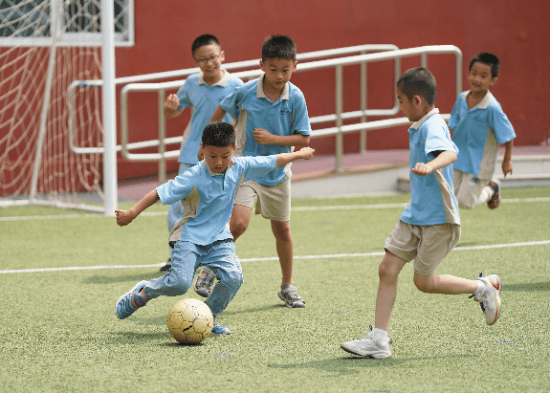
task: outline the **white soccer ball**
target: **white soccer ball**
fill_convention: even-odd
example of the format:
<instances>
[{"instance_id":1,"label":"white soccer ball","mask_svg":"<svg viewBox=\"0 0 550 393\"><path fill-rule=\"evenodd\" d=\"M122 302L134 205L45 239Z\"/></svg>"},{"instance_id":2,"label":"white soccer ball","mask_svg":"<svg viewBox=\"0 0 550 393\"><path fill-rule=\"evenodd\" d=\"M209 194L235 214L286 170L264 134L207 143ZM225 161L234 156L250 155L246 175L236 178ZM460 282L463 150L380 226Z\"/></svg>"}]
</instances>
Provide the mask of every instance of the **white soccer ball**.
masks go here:
<instances>
[{"instance_id":1,"label":"white soccer ball","mask_svg":"<svg viewBox=\"0 0 550 393\"><path fill-rule=\"evenodd\" d=\"M214 323L213 316L209 307L205 303L198 299L188 298L179 301L171 308L168 314L167 321L168 328L171 334L178 342L186 344L197 344L201 342L210 335Z\"/></svg>"}]
</instances>

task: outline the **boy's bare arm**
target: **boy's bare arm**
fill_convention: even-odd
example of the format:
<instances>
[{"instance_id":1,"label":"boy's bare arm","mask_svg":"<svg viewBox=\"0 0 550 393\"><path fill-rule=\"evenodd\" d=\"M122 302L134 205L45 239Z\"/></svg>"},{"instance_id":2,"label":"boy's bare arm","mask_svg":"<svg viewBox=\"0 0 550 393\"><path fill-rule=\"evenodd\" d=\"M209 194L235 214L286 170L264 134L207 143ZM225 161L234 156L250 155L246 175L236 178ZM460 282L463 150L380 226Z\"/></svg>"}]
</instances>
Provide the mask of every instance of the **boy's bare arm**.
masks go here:
<instances>
[{"instance_id":1,"label":"boy's bare arm","mask_svg":"<svg viewBox=\"0 0 550 393\"><path fill-rule=\"evenodd\" d=\"M453 129L449 127L450 134L451 138L452 139L454 135L454 130Z\"/></svg>"},{"instance_id":2,"label":"boy's bare arm","mask_svg":"<svg viewBox=\"0 0 550 393\"><path fill-rule=\"evenodd\" d=\"M513 168L511 159L512 155L513 143L513 139L505 144L505 151L502 164L502 170L505 178L508 173L512 174L512 170Z\"/></svg>"},{"instance_id":3,"label":"boy's bare arm","mask_svg":"<svg viewBox=\"0 0 550 393\"><path fill-rule=\"evenodd\" d=\"M144 210L159 200L159 197L156 189L153 189L148 193L128 211L120 210L115 211L118 226L125 226L129 224Z\"/></svg>"},{"instance_id":4,"label":"boy's bare arm","mask_svg":"<svg viewBox=\"0 0 550 393\"><path fill-rule=\"evenodd\" d=\"M454 152L450 151L443 151L433 160L427 163L417 163L412 170L413 173L420 176L426 176L430 174L434 171L441 168L456 162L457 156Z\"/></svg>"},{"instance_id":5,"label":"boy's bare arm","mask_svg":"<svg viewBox=\"0 0 550 393\"><path fill-rule=\"evenodd\" d=\"M271 144L278 145L286 146L305 147L309 145L310 141L310 136L300 134L296 134L284 136L275 135L264 129L260 128L256 128L253 134L255 139L258 144L265 145Z\"/></svg>"},{"instance_id":6,"label":"boy's bare arm","mask_svg":"<svg viewBox=\"0 0 550 393\"><path fill-rule=\"evenodd\" d=\"M178 111L179 104L180 102L178 96L175 94L170 94L165 101L163 107L163 112L164 116L166 119L170 119L178 116L182 111Z\"/></svg>"},{"instance_id":7,"label":"boy's bare arm","mask_svg":"<svg viewBox=\"0 0 550 393\"><path fill-rule=\"evenodd\" d=\"M213 115L212 114L211 122L222 122L226 114L226 111L221 108L223 107L219 106L218 106L215 111Z\"/></svg>"},{"instance_id":8,"label":"boy's bare arm","mask_svg":"<svg viewBox=\"0 0 550 393\"><path fill-rule=\"evenodd\" d=\"M309 147L305 147L297 151L289 153L281 153L277 155L276 167L278 168L298 159L308 160L312 158L314 154L315 150Z\"/></svg>"}]
</instances>

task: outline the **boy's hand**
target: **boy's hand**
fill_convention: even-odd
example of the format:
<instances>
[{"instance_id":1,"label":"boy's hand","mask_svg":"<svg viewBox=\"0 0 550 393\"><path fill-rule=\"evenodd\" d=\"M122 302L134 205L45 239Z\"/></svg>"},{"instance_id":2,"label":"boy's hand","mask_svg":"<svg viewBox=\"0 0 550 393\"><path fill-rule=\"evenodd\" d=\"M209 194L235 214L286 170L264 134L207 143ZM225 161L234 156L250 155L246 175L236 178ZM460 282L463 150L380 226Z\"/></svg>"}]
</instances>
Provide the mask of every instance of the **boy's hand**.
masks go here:
<instances>
[{"instance_id":1,"label":"boy's hand","mask_svg":"<svg viewBox=\"0 0 550 393\"><path fill-rule=\"evenodd\" d=\"M273 144L272 139L273 135L268 131L264 129L260 128L255 128L253 134L254 138L256 142L262 145Z\"/></svg>"},{"instance_id":2,"label":"boy's hand","mask_svg":"<svg viewBox=\"0 0 550 393\"><path fill-rule=\"evenodd\" d=\"M167 109L174 111L177 111L180 103L177 94L170 94L167 98L164 103L164 107Z\"/></svg>"},{"instance_id":3,"label":"boy's hand","mask_svg":"<svg viewBox=\"0 0 550 393\"><path fill-rule=\"evenodd\" d=\"M313 148L309 147L303 147L297 152L299 153L301 158L305 160L308 160L312 158L314 154L315 150Z\"/></svg>"},{"instance_id":4,"label":"boy's hand","mask_svg":"<svg viewBox=\"0 0 550 393\"><path fill-rule=\"evenodd\" d=\"M512 174L512 170L513 168L511 160L503 160L502 166L502 170L505 178L508 173L511 174Z\"/></svg>"},{"instance_id":5,"label":"boy's hand","mask_svg":"<svg viewBox=\"0 0 550 393\"><path fill-rule=\"evenodd\" d=\"M131 210L127 211L121 210L115 210L116 217L117 221L117 225L121 226L125 226L131 223L135 217L136 216L131 213Z\"/></svg>"},{"instance_id":6,"label":"boy's hand","mask_svg":"<svg viewBox=\"0 0 550 393\"><path fill-rule=\"evenodd\" d=\"M432 173L433 169L429 165L422 163L418 162L412 170L413 173L419 176L426 176Z\"/></svg>"}]
</instances>

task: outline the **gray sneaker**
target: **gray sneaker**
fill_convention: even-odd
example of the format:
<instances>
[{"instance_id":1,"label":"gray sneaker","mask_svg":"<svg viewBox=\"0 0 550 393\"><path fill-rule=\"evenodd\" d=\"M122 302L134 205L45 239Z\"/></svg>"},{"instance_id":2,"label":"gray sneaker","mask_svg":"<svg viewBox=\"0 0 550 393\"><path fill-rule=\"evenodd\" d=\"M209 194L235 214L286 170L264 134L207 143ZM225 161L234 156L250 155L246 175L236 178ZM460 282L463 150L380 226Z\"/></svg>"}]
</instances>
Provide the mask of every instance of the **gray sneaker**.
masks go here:
<instances>
[{"instance_id":1,"label":"gray sneaker","mask_svg":"<svg viewBox=\"0 0 550 393\"><path fill-rule=\"evenodd\" d=\"M278 291L278 295L281 300L285 302L285 306L291 308L305 308L305 302L297 293L297 287L287 284L286 284Z\"/></svg>"},{"instance_id":2,"label":"gray sneaker","mask_svg":"<svg viewBox=\"0 0 550 393\"><path fill-rule=\"evenodd\" d=\"M194 289L197 294L203 297L208 297L212 291L212 288L214 283L215 275L213 271L207 267L203 265L201 272L197 278L194 285Z\"/></svg>"},{"instance_id":3,"label":"gray sneaker","mask_svg":"<svg viewBox=\"0 0 550 393\"><path fill-rule=\"evenodd\" d=\"M367 358L382 359L391 358L391 352L389 346L390 341L388 337L377 339L374 336L373 331L369 331L364 338L360 338L355 340L342 343L341 348L347 352Z\"/></svg>"}]
</instances>

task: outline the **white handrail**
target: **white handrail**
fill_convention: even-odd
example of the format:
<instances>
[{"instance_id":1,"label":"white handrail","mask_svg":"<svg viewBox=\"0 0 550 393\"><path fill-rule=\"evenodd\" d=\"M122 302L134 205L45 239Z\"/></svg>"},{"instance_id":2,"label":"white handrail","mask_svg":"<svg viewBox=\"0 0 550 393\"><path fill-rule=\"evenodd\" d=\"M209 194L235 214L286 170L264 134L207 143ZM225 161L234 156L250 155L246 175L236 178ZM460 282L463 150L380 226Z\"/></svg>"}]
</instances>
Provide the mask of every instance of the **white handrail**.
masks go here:
<instances>
[{"instance_id":1,"label":"white handrail","mask_svg":"<svg viewBox=\"0 0 550 393\"><path fill-rule=\"evenodd\" d=\"M462 54L459 48L449 45L442 46L429 46L353 56L303 63L295 71L300 72L325 68L336 67L336 114L322 117L324 121L336 120L336 127L315 130L311 133L313 138L331 135L336 135L336 171L343 172L342 158L343 154L343 133L362 130L370 130L410 124L407 118L388 119L371 122L362 122L350 125L342 125L342 119L351 117L350 113L341 113L343 92L343 80L342 66L386 60L422 55L422 63L427 64L427 54L454 54L456 58L455 66L456 70L456 96L462 91ZM163 153L135 154L129 152L127 120L127 96L130 91L157 91L162 92L166 89L178 87L182 85L180 81L159 83L132 83L127 85L122 89L121 98L121 118L122 122L121 135L122 154L128 161L139 161L160 160L179 155L179 151L171 151ZM259 70L249 70L232 74L243 79L258 77L263 73ZM370 111L355 111L361 115L368 115ZM449 114L445 114L444 118L449 119Z\"/></svg>"},{"instance_id":2,"label":"white handrail","mask_svg":"<svg viewBox=\"0 0 550 393\"><path fill-rule=\"evenodd\" d=\"M68 89L69 105L69 118L68 123L69 145L72 152L76 154L99 154L104 152L104 147L79 147L75 145L73 136L75 117L74 109L75 91L77 87L102 87L102 80L81 80L72 82ZM324 57L330 57L359 52L364 53L368 51L390 51L400 49L396 46L387 44L368 44L355 46L297 54L297 61L307 60ZM168 79L176 77L187 76L197 73L201 70L197 67L188 69L126 77L116 78L114 84L121 84L138 83L148 80ZM141 90L137 88L133 91L157 91L164 96L164 89L175 89L180 87L186 79L169 82L149 84L154 88ZM223 68L229 70L254 67L258 67L259 59L224 64ZM159 146L161 144L160 139L126 144L128 150ZM374 116L382 116L395 114L398 110L398 103L396 98L392 109L369 110L368 114ZM334 114L310 119L311 123L334 121ZM344 114L344 119L365 116L364 107L363 112L357 111ZM174 144L182 142L183 136L165 139L163 144ZM122 127L127 127L127 113L121 116ZM159 119L159 134L164 132L164 122ZM169 158L178 156L168 151L163 157ZM366 75L360 82L362 86L366 86ZM116 145L116 151L123 151L122 145ZM396 81L400 73L396 72L394 77ZM159 107L159 117L162 113L162 107ZM159 160L153 157L148 160ZM396 70L398 65L396 61ZM299 68L303 66L299 64Z\"/></svg>"}]
</instances>

